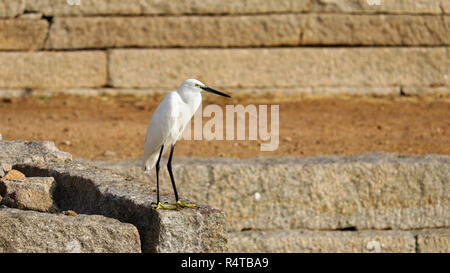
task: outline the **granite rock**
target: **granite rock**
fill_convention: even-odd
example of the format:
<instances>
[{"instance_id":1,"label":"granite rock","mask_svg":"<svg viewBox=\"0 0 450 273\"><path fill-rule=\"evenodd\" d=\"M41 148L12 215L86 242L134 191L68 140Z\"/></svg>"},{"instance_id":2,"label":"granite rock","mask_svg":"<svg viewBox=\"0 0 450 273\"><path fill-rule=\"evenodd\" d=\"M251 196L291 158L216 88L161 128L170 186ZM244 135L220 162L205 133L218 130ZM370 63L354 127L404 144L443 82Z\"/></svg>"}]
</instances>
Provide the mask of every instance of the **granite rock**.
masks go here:
<instances>
[{"instance_id":1,"label":"granite rock","mask_svg":"<svg viewBox=\"0 0 450 273\"><path fill-rule=\"evenodd\" d=\"M300 252L315 253L410 253L415 252L415 238L411 232L391 231L319 231L297 230L276 230L272 231L250 231L230 233L229 248L229 252L267 252L296 253Z\"/></svg>"},{"instance_id":2,"label":"granite rock","mask_svg":"<svg viewBox=\"0 0 450 273\"><path fill-rule=\"evenodd\" d=\"M449 156L433 155L425 155L417 156L380 153L346 156L324 156L297 158L261 158L240 160L232 159L176 159L173 164L174 174L179 192L200 202L209 204L220 209L225 213L227 221L227 230L233 232L250 229L264 230L283 229L299 229L328 230L352 228L358 229L408 229L441 228L450 226L449 184L450 160ZM152 186L156 185L153 175L143 175L139 168L139 160L133 161L129 160L115 163L99 162L95 163L128 177L132 180L145 182ZM166 170L161 169L161 187L168 193L173 194Z\"/></svg>"},{"instance_id":3,"label":"granite rock","mask_svg":"<svg viewBox=\"0 0 450 273\"><path fill-rule=\"evenodd\" d=\"M30 211L25 211L7 208L0 208L0 253L6 252L25 253L56 253L80 253L84 252L91 253L116 252L141 252L139 236L137 229L133 225L121 222L117 220L98 215L79 215L75 217L58 214L53 214Z\"/></svg>"},{"instance_id":4,"label":"granite rock","mask_svg":"<svg viewBox=\"0 0 450 273\"><path fill-rule=\"evenodd\" d=\"M12 178L6 179L4 178L0 180L0 193L3 197L2 204L12 208L16 208L24 210L32 210L44 212L53 212L57 211L57 206L53 199L53 195L55 190L56 184L53 177L30 177L28 178Z\"/></svg>"},{"instance_id":5,"label":"granite rock","mask_svg":"<svg viewBox=\"0 0 450 273\"><path fill-rule=\"evenodd\" d=\"M429 230L421 231L417 232L417 252L424 253L450 253L450 229L441 229Z\"/></svg>"},{"instance_id":6,"label":"granite rock","mask_svg":"<svg viewBox=\"0 0 450 273\"><path fill-rule=\"evenodd\" d=\"M410 86L450 86L450 78L447 71L450 64L448 49L444 47L423 48L417 47L396 47L368 48L354 47L352 48L266 48L206 49L113 49L109 51L109 60L108 67L111 85L116 88L178 88L178 84L187 78L200 78L206 83L214 83L215 87L224 89L231 88L283 88L299 86L318 87L357 86L363 88L369 87Z\"/></svg>"},{"instance_id":7,"label":"granite rock","mask_svg":"<svg viewBox=\"0 0 450 273\"><path fill-rule=\"evenodd\" d=\"M16 140L14 141L0 141L0 161L5 171L9 171L12 164L23 163L34 163L57 162L67 162L72 160L71 154L59 150L52 141L28 141ZM5 170L5 168L9 168L9 170Z\"/></svg>"}]
</instances>

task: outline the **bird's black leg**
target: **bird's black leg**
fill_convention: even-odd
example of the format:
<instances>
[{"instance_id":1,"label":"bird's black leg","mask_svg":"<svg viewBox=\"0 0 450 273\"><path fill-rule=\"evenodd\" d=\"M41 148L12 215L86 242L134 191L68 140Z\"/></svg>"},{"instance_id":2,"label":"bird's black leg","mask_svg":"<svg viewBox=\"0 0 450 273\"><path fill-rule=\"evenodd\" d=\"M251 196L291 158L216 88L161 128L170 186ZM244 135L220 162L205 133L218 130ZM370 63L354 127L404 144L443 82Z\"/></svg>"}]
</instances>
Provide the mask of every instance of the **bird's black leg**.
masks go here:
<instances>
[{"instance_id":1,"label":"bird's black leg","mask_svg":"<svg viewBox=\"0 0 450 273\"><path fill-rule=\"evenodd\" d=\"M180 201L178 195L172 171L172 159L175 145L172 145L168 161L167 166L170 177L175 195L176 203L168 203L170 204L179 206L186 207L196 208L196 204L186 204Z\"/></svg>"},{"instance_id":2,"label":"bird's black leg","mask_svg":"<svg viewBox=\"0 0 450 273\"><path fill-rule=\"evenodd\" d=\"M156 163L155 170L156 168L156 173L157 189L157 204L161 203L160 202L159 187L159 173L160 165L160 161L162 154L162 150L163 152L164 145L162 145L160 151L158 159Z\"/></svg>"},{"instance_id":3,"label":"bird's black leg","mask_svg":"<svg viewBox=\"0 0 450 273\"><path fill-rule=\"evenodd\" d=\"M174 149L175 145L172 145L168 161L167 166L170 177L174 192L176 201L177 203L179 200L178 194L177 192L175 183L172 171L172 165L171 165L173 154Z\"/></svg>"},{"instance_id":4,"label":"bird's black leg","mask_svg":"<svg viewBox=\"0 0 450 273\"><path fill-rule=\"evenodd\" d=\"M160 200L159 189L159 177L160 161L164 147L164 145L162 145L160 151L158 159L156 163L155 169L156 169L157 190L157 209L161 209L159 208L166 209L175 209L176 207L165 206L161 204Z\"/></svg>"}]
</instances>

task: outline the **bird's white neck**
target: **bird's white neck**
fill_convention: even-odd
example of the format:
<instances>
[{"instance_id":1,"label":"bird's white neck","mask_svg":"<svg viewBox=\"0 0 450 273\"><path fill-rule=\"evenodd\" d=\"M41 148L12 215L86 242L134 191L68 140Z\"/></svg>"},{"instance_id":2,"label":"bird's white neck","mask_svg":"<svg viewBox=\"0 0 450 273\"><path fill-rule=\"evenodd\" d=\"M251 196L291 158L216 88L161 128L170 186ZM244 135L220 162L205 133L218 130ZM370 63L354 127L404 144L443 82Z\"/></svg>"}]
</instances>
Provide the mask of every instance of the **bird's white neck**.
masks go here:
<instances>
[{"instance_id":1,"label":"bird's white neck","mask_svg":"<svg viewBox=\"0 0 450 273\"><path fill-rule=\"evenodd\" d=\"M202 100L202 97L200 92L184 91L177 90L177 91L184 103L186 103L186 104L192 112L192 114L196 112L196 111L200 105Z\"/></svg>"}]
</instances>

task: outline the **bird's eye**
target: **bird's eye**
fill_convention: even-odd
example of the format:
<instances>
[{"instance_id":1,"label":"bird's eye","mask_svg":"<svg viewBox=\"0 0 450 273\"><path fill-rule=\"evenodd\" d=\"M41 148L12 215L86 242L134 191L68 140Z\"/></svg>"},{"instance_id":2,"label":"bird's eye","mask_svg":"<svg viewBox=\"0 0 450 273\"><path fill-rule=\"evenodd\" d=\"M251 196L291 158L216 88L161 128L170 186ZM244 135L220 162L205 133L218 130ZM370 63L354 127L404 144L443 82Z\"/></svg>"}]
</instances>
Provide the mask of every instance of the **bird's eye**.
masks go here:
<instances>
[{"instance_id":1,"label":"bird's eye","mask_svg":"<svg viewBox=\"0 0 450 273\"><path fill-rule=\"evenodd\" d=\"M195 88L196 87L200 88L200 85L199 84L195 84Z\"/></svg>"}]
</instances>

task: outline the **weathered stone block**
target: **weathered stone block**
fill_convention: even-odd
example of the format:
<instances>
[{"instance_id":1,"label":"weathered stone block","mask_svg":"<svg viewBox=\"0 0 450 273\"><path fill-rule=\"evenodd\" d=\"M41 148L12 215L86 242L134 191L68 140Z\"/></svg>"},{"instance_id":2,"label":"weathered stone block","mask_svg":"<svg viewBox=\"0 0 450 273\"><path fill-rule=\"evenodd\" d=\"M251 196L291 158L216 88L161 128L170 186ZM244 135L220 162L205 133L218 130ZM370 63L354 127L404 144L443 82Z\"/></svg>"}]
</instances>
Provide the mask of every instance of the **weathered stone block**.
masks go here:
<instances>
[{"instance_id":1,"label":"weathered stone block","mask_svg":"<svg viewBox=\"0 0 450 273\"><path fill-rule=\"evenodd\" d=\"M137 227L141 236L142 252L221 252L226 250L227 237L224 228L224 217L220 211L200 204L197 209L186 208L175 211L157 210L155 205L156 197L149 187L143 184L131 182L123 177L105 169L97 168L87 164L76 163L68 164L48 163L47 166L22 164L15 166L31 176L53 176L58 185L55 192L55 198L60 210L72 210L77 213L98 214L117 219L123 222L131 223ZM173 202L173 197L162 193L160 202Z\"/></svg>"},{"instance_id":2,"label":"weathered stone block","mask_svg":"<svg viewBox=\"0 0 450 273\"><path fill-rule=\"evenodd\" d=\"M437 45L450 45L450 36L447 34L450 27L450 20L448 16L416 15L353 15L331 14L318 14L316 15L307 15L299 18L304 18L305 22L303 28L301 28L300 44L305 45L393 45L400 46Z\"/></svg>"},{"instance_id":3,"label":"weathered stone block","mask_svg":"<svg viewBox=\"0 0 450 273\"><path fill-rule=\"evenodd\" d=\"M58 155L58 151L52 142L12 141L0 141L0 161L5 162L30 177L52 177L57 183L52 197L61 211L71 210L77 214L99 214L133 224L138 228L143 252L222 252L227 250L227 235L224 229L224 218L221 212L216 209L199 204L197 209L181 208L175 211L157 210L154 203L156 198L150 187L137 181L133 183L127 178L106 169L79 162L72 162L64 157L65 153ZM161 194L161 202L173 201L173 197L166 194ZM68 216L64 217L78 218L78 216ZM94 251L90 249L86 251Z\"/></svg>"},{"instance_id":4,"label":"weathered stone block","mask_svg":"<svg viewBox=\"0 0 450 273\"><path fill-rule=\"evenodd\" d=\"M423 14L438 14L442 13L441 6L440 8L441 2L447 0L406 0L386 1L380 0L378 5L376 1L372 1L373 4L369 4L368 0L313 0L311 10L317 12L351 13L382 13L405 14L414 13Z\"/></svg>"},{"instance_id":5,"label":"weathered stone block","mask_svg":"<svg viewBox=\"0 0 450 273\"><path fill-rule=\"evenodd\" d=\"M229 252L279 252L283 253L296 252L349 253L378 253L415 252L415 238L410 232L388 231L318 231L296 230L277 230L273 231L250 231L230 233L229 248Z\"/></svg>"},{"instance_id":6,"label":"weathered stone block","mask_svg":"<svg viewBox=\"0 0 450 273\"><path fill-rule=\"evenodd\" d=\"M114 15L121 14L119 15L170 14L238 14L282 12L300 12L308 10L311 0L304 0L300 1L294 0L267 0L262 2L258 0L249 0L245 1L237 0L226 1L208 0L181 0L175 1L143 0L130 0L125 2L121 0L97 1L99 0L82 0L82 5L76 6L70 6L65 1L53 0L36 0L32 1L27 1L27 10L40 12L48 16L73 15L97 15L101 14Z\"/></svg>"},{"instance_id":7,"label":"weathered stone block","mask_svg":"<svg viewBox=\"0 0 450 273\"><path fill-rule=\"evenodd\" d=\"M12 18L22 14L25 8L25 0L8 0L6 1L0 1L0 18Z\"/></svg>"},{"instance_id":8,"label":"weathered stone block","mask_svg":"<svg viewBox=\"0 0 450 273\"><path fill-rule=\"evenodd\" d=\"M48 87L59 88L68 87L99 87L105 84L107 80L106 69L106 53L99 51L82 51L79 52L0 52L0 87L25 88L34 88L38 89Z\"/></svg>"},{"instance_id":9,"label":"weathered stone block","mask_svg":"<svg viewBox=\"0 0 450 273\"><path fill-rule=\"evenodd\" d=\"M248 14L302 12L322 12L345 13L373 13L414 14L439 14L446 11L445 6L447 5L448 0L409 0L381 1L379 5L371 5L365 0L267 0L265 1L253 0L242 1L238 0L224 1L210 0L180 0L175 2L171 1L149 0L130 0L125 2L120 0L99 1L97 0L82 0L82 5L76 6L70 6L65 1L55 0L35 0L26 2L26 9L29 11L41 12L47 16L84 15L114 15L118 14L129 15L160 14L166 15L171 14Z\"/></svg>"},{"instance_id":10,"label":"weathered stone block","mask_svg":"<svg viewBox=\"0 0 450 273\"><path fill-rule=\"evenodd\" d=\"M218 159L179 159L174 162L174 175L177 179L178 191L197 201L209 204L222 210L227 218L227 231L237 231L251 229L265 230L280 229L342 229L346 228L365 229L411 229L448 227L450 223L450 197L449 186L450 160L448 156L429 155L419 156L406 156L393 154L376 153L367 155L349 156L325 156L290 159L286 158L271 158L242 160ZM130 162L110 164L109 168L140 181L146 181L152 186L156 185L153 175L144 175L140 172L139 162ZM163 170L161 174L161 186L171 195L172 191L167 173Z\"/></svg>"},{"instance_id":11,"label":"weathered stone block","mask_svg":"<svg viewBox=\"0 0 450 273\"><path fill-rule=\"evenodd\" d=\"M98 215L79 215L75 217L58 214L52 214L5 208L0 208L0 253L7 252L13 252L17 253L26 252L35 252L42 253L55 252L59 253L64 252L86 252L90 253L113 252L141 252L139 236L137 229L133 225L121 222L117 220Z\"/></svg>"},{"instance_id":12,"label":"weathered stone block","mask_svg":"<svg viewBox=\"0 0 450 273\"><path fill-rule=\"evenodd\" d=\"M0 20L0 50L35 50L43 48L45 39L47 35L48 29L48 22L45 20L23 20L11 19L9 20Z\"/></svg>"},{"instance_id":13,"label":"weathered stone block","mask_svg":"<svg viewBox=\"0 0 450 273\"><path fill-rule=\"evenodd\" d=\"M297 15L258 15L256 16L191 16L173 17L169 16L157 17L65 17L55 18L51 29L47 47L53 49L122 47L212 47L247 46L263 46L294 45L298 44L300 31L300 21Z\"/></svg>"},{"instance_id":14,"label":"weathered stone block","mask_svg":"<svg viewBox=\"0 0 450 273\"><path fill-rule=\"evenodd\" d=\"M144 49L140 50L130 49L111 50L109 54L109 68L110 82L114 87L139 88L177 88L178 83L187 78L198 78L217 87L228 88L238 87L247 88L279 88L297 86L348 86L371 87L402 86L449 86L448 69L450 65L447 48L290 48L273 48L269 49Z\"/></svg>"},{"instance_id":15,"label":"weathered stone block","mask_svg":"<svg viewBox=\"0 0 450 273\"><path fill-rule=\"evenodd\" d=\"M10 171L13 164L24 163L43 163L52 161L59 162L66 162L72 160L72 155L68 153L59 150L52 141L25 141L18 140L14 141L0 141L0 161L1 165L6 172Z\"/></svg>"},{"instance_id":16,"label":"weathered stone block","mask_svg":"<svg viewBox=\"0 0 450 273\"><path fill-rule=\"evenodd\" d=\"M417 252L426 253L450 253L450 229L433 229L435 230L419 231L417 235Z\"/></svg>"},{"instance_id":17,"label":"weathered stone block","mask_svg":"<svg viewBox=\"0 0 450 273\"><path fill-rule=\"evenodd\" d=\"M442 94L449 94L450 92L450 86L439 86L435 87L408 87L402 88L403 93L407 95L419 95Z\"/></svg>"},{"instance_id":18,"label":"weathered stone block","mask_svg":"<svg viewBox=\"0 0 450 273\"><path fill-rule=\"evenodd\" d=\"M62 17L54 19L48 40L47 47L51 49L95 48L114 47L249 47L295 45L450 45L450 39L446 32L450 27L450 20L445 16L390 15L358 15L324 14L313 15L307 14L270 14L268 15L221 16L143 17Z\"/></svg>"},{"instance_id":19,"label":"weathered stone block","mask_svg":"<svg viewBox=\"0 0 450 273\"><path fill-rule=\"evenodd\" d=\"M52 177L29 177L27 178L14 178L6 179L4 178L0 180L0 193L3 197L2 204L12 208L16 208L24 210L32 210L44 212L54 212L58 209L53 199L56 183Z\"/></svg>"}]
</instances>

